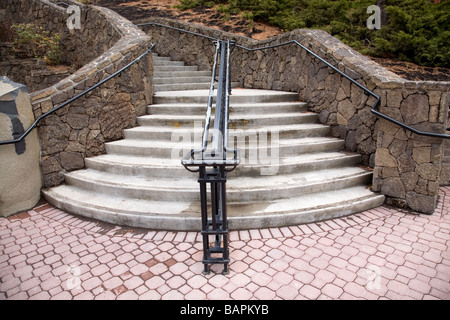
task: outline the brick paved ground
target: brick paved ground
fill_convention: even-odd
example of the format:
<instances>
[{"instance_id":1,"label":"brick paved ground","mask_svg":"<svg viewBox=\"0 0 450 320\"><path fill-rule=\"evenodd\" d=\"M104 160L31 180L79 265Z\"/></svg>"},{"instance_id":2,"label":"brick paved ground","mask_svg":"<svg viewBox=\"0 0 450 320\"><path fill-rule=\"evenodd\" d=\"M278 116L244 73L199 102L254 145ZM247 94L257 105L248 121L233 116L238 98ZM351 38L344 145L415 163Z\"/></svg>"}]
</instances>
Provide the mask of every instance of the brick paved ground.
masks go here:
<instances>
[{"instance_id":1,"label":"brick paved ground","mask_svg":"<svg viewBox=\"0 0 450 320\"><path fill-rule=\"evenodd\" d=\"M70 215L45 204L25 213L0 219L0 300L12 299L190 299L214 300L219 299L286 299L450 299L450 187L441 188L440 204L434 215L418 215L384 206L345 218L292 227L230 232L231 273L226 276L220 274L221 267L213 266L209 276L202 275L202 243L198 233L153 231L113 226Z\"/></svg>"}]
</instances>

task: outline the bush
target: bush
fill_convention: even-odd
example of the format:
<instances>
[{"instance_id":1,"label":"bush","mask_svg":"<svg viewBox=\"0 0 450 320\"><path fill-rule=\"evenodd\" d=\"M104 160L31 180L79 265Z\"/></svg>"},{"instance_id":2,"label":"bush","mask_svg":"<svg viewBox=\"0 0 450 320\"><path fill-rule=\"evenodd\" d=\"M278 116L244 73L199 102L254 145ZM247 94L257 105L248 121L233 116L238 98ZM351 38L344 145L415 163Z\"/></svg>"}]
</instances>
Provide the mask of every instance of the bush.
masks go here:
<instances>
[{"instance_id":1,"label":"bush","mask_svg":"<svg viewBox=\"0 0 450 320\"><path fill-rule=\"evenodd\" d=\"M345 43L364 54L379 57L394 58L413 62L420 65L450 67L450 0L435 4L428 0L384 0L384 9L388 16L388 23L379 30L369 30L365 24L369 16L366 11L368 6L376 4L376 0L227 0L215 0L214 3L221 4L230 12L236 9L246 13L246 18L251 16L254 21L266 22L287 31L299 28L311 28L325 30ZM182 6L204 5L207 0L181 0Z\"/></svg>"},{"instance_id":2,"label":"bush","mask_svg":"<svg viewBox=\"0 0 450 320\"><path fill-rule=\"evenodd\" d=\"M23 53L25 58L40 58L46 60L47 63L52 64L60 64L62 52L59 44L60 40L60 34L57 33L50 35L50 32L43 30L44 29L33 24L15 24L10 27L14 32L14 43L17 50Z\"/></svg>"}]
</instances>

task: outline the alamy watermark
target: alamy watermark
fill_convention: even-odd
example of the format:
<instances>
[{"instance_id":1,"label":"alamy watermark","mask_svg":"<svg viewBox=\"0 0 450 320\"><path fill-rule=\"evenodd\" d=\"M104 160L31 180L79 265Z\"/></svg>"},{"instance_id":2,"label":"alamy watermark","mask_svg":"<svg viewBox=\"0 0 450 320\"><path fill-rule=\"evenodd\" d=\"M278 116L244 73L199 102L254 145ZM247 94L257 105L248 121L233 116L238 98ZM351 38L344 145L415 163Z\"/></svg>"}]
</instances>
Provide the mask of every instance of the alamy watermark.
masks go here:
<instances>
[{"instance_id":1,"label":"alamy watermark","mask_svg":"<svg viewBox=\"0 0 450 320\"><path fill-rule=\"evenodd\" d=\"M66 271L69 276L66 282L66 285L68 290L79 289L81 288L81 281L80 277L81 273L81 270L79 266L71 265L67 267Z\"/></svg>"},{"instance_id":2,"label":"alamy watermark","mask_svg":"<svg viewBox=\"0 0 450 320\"><path fill-rule=\"evenodd\" d=\"M377 290L381 289L381 271L380 267L373 265L368 265L366 271L367 280L366 287L369 290Z\"/></svg>"},{"instance_id":3,"label":"alamy watermark","mask_svg":"<svg viewBox=\"0 0 450 320\"><path fill-rule=\"evenodd\" d=\"M248 128L246 129L230 129L228 132L228 148L238 148L240 155L240 165L254 165L259 171L261 175L274 175L278 173L280 161L280 151L279 130L264 128ZM171 142L179 142L179 147L174 147L171 151L171 159L180 159L194 148L199 148L202 144L202 135L203 123L200 121L194 121L194 131L174 131L171 136ZM209 156L208 151L204 154Z\"/></svg>"},{"instance_id":4,"label":"alamy watermark","mask_svg":"<svg viewBox=\"0 0 450 320\"><path fill-rule=\"evenodd\" d=\"M67 13L71 16L66 20L66 24L69 30L77 30L81 29L81 10L79 6L75 5L71 5L67 7Z\"/></svg>"},{"instance_id":5,"label":"alamy watermark","mask_svg":"<svg viewBox=\"0 0 450 320\"><path fill-rule=\"evenodd\" d=\"M381 29L381 8L376 5L372 5L368 7L366 12L372 15L367 19L366 23L367 27L371 30L376 29Z\"/></svg>"}]
</instances>

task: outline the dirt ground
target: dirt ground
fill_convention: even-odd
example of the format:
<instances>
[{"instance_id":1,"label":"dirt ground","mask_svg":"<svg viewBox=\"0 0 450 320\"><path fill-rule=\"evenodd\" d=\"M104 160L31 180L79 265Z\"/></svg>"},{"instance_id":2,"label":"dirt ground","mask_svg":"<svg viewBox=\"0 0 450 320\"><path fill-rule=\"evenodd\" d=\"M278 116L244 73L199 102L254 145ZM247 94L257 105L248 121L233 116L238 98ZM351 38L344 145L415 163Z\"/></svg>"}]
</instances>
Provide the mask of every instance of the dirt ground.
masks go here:
<instances>
[{"instance_id":1,"label":"dirt ground","mask_svg":"<svg viewBox=\"0 0 450 320\"><path fill-rule=\"evenodd\" d=\"M117 12L131 21L137 21L152 17L164 17L194 23L222 30L228 32L252 38L258 40L266 39L284 32L280 29L263 23L255 22L251 24L248 20L243 19L240 15L230 15L229 19L225 19L225 15L216 11L215 8L210 8L202 7L191 10L182 11L174 7L181 2L177 0L94 0L95 3L113 10ZM418 66L412 63L388 59L372 58L370 58L388 69L406 79L415 80L450 81L450 69L444 68L434 68Z\"/></svg>"}]
</instances>

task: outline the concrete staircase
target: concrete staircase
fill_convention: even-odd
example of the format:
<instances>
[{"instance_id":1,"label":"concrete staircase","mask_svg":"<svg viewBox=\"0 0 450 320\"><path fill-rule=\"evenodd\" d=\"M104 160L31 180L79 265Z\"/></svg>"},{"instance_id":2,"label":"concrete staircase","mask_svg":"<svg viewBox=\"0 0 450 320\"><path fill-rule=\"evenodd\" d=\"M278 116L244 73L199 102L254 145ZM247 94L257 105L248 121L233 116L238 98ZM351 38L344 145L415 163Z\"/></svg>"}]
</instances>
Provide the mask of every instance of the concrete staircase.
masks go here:
<instances>
[{"instance_id":1,"label":"concrete staircase","mask_svg":"<svg viewBox=\"0 0 450 320\"><path fill-rule=\"evenodd\" d=\"M330 127L318 123L317 115L307 111L306 103L299 102L297 93L243 89L234 89L230 101L230 141L235 140L241 152L241 163L236 170L228 175L227 190L228 212L231 229L245 229L293 225L334 218L366 210L382 204L385 198L369 190L372 174L359 167L360 156L343 151L344 141L329 136ZM148 107L148 114L138 119L138 127L125 130L125 139L106 144L106 155L86 159L86 169L65 174L66 184L44 191L45 198L54 205L70 212L116 224L155 229L176 230L201 230L198 174L188 172L181 164L181 157L192 148L198 148L201 143L211 73L184 66L181 62L176 62L155 56L155 87L154 104Z\"/></svg>"}]
</instances>

